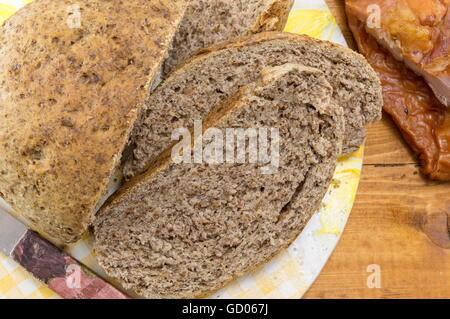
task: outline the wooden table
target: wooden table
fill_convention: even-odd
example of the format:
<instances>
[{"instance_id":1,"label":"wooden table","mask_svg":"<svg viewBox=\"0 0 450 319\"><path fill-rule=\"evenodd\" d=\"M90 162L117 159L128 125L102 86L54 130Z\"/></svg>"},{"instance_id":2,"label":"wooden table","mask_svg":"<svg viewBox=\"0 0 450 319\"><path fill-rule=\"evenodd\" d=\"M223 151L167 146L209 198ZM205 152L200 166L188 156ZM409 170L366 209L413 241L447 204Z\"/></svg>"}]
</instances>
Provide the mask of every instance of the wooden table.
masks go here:
<instances>
[{"instance_id":1,"label":"wooden table","mask_svg":"<svg viewBox=\"0 0 450 319\"><path fill-rule=\"evenodd\" d=\"M367 134L366 149L362 177L356 201L344 234L339 244L322 273L306 295L306 298L450 298L450 183L433 182L421 176L417 160L402 139L388 115L384 114L382 121L369 127ZM346 23L343 0L327 0L350 45L355 47ZM374 264L379 265L381 272L381 288L368 288L367 283L368 276L367 267Z\"/></svg>"}]
</instances>

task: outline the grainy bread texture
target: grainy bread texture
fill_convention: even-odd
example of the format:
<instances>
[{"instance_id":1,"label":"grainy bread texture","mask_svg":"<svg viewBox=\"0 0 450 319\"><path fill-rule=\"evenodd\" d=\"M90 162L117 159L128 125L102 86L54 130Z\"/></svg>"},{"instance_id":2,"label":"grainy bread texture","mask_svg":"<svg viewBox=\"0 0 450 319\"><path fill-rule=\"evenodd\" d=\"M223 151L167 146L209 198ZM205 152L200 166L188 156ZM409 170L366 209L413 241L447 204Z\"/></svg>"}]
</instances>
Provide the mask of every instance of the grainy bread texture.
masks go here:
<instances>
[{"instance_id":1,"label":"grainy bread texture","mask_svg":"<svg viewBox=\"0 0 450 319\"><path fill-rule=\"evenodd\" d=\"M292 62L304 64L311 67L315 67L323 71L334 90L333 97L336 103L344 108L346 116L346 134L343 153L347 154L355 150L362 144L365 135L364 126L368 123L378 120L381 116L382 103L381 86L377 75L362 56L355 52L342 46L296 34L269 32L248 37L232 43L226 43L204 50L178 68L147 100L144 109L132 135L133 155L127 159L124 170L125 175L129 177L141 172L151 159L163 151L170 140L171 132L178 127L192 127L194 119L199 119L220 101L236 93L242 86L254 81L261 69L268 66L275 66Z\"/></svg>"},{"instance_id":2,"label":"grainy bread texture","mask_svg":"<svg viewBox=\"0 0 450 319\"><path fill-rule=\"evenodd\" d=\"M315 69L292 64L263 70L261 79L240 89L237 94L215 107L203 120L203 130L214 127L225 136L227 128L275 128L279 130L279 169L273 174L262 174L263 163L183 164L175 164L171 159L172 147L155 159L148 171L124 186L101 210L95 221L95 249L98 260L109 275L117 279L127 288L147 298L186 298L202 296L219 288L231 280L271 258L296 238L320 203L332 177L337 157L340 153L344 131L344 121L342 109L333 103L332 89L322 72ZM203 145L205 151L213 139L204 138ZM234 147L224 148L239 153L236 142ZM274 136L268 133L270 145Z\"/></svg>"},{"instance_id":3,"label":"grainy bread texture","mask_svg":"<svg viewBox=\"0 0 450 319\"><path fill-rule=\"evenodd\" d=\"M174 40L173 46L165 63L164 68L164 73L167 74L179 64L198 50L225 40L229 40L238 37L245 36L265 31L282 31L287 21L288 16L293 4L294 0L192 0L188 8L177 33Z\"/></svg>"},{"instance_id":4,"label":"grainy bread texture","mask_svg":"<svg viewBox=\"0 0 450 319\"><path fill-rule=\"evenodd\" d=\"M187 5L186 0L112 0L108 1L96 0L35 0L8 19L0 28L0 195L21 215L27 219L33 227L57 242L72 242L78 239L86 229L99 199L104 192L112 171L120 161L122 150L128 139L149 84L161 66Z\"/></svg>"}]
</instances>

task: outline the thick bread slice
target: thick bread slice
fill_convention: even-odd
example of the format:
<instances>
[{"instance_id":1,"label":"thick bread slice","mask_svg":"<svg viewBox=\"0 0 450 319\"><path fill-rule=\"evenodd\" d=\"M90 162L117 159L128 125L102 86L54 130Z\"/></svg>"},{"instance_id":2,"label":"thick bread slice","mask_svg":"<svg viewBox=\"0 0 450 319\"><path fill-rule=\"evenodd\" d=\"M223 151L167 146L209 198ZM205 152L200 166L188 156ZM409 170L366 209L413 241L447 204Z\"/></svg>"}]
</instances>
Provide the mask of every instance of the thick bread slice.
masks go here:
<instances>
[{"instance_id":1,"label":"thick bread slice","mask_svg":"<svg viewBox=\"0 0 450 319\"><path fill-rule=\"evenodd\" d=\"M192 0L188 8L177 33L174 40L173 46L163 68L166 75L180 63L189 57L195 52L200 49L220 42L265 31L282 31L287 21L288 16L294 2L293 0Z\"/></svg>"},{"instance_id":2,"label":"thick bread slice","mask_svg":"<svg viewBox=\"0 0 450 319\"><path fill-rule=\"evenodd\" d=\"M263 162L240 164L231 163L217 164L175 164L171 159L171 147L155 159L146 173L137 177L123 187L101 210L95 221L95 250L99 262L109 275L117 279L127 288L149 298L185 298L201 296L220 288L229 281L272 257L296 238L320 203L332 177L337 157L341 151L344 121L342 109L333 103L331 87L321 71L303 66L290 64L264 70L259 81L244 87L234 96L214 108L203 120L203 129L214 127L226 137L226 128L244 129L275 128L279 130L279 169L273 174L262 174ZM236 142L234 147L224 148L238 154ZM211 139L202 142L206 149ZM274 136L268 133L271 146Z\"/></svg>"},{"instance_id":3,"label":"thick bread slice","mask_svg":"<svg viewBox=\"0 0 450 319\"><path fill-rule=\"evenodd\" d=\"M72 242L78 239L90 223L94 209L105 189L112 172L118 163L148 86L161 66L187 5L187 0L109 0L83 0L73 1L35 0L8 19L0 28L0 194L16 211L30 222L33 228L43 232L56 242Z\"/></svg>"},{"instance_id":4,"label":"thick bread slice","mask_svg":"<svg viewBox=\"0 0 450 319\"><path fill-rule=\"evenodd\" d=\"M334 90L333 96L336 103L345 109L347 126L343 153L346 154L357 149L364 141L364 125L381 118L382 99L380 82L375 72L361 55L347 48L329 42L317 40L297 34L269 32L245 38L236 42L226 43L204 50L181 66L146 100L145 111L137 122L132 138L132 144L135 148L133 155L126 163L124 173L129 177L141 172L152 158L158 155L169 144L171 131L178 127L192 127L194 119L199 119L220 101L236 93L240 87L254 81L261 69L268 66L275 66L291 62L299 63L318 68L323 71Z\"/></svg>"}]
</instances>

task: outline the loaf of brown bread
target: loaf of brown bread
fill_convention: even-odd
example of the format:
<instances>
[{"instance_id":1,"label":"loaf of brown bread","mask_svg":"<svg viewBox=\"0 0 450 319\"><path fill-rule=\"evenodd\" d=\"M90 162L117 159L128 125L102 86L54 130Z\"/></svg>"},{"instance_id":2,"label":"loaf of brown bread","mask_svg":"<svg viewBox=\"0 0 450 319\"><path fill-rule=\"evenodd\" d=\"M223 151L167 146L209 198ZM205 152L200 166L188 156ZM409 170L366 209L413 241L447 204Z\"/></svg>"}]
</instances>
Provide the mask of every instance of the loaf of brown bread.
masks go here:
<instances>
[{"instance_id":1,"label":"loaf of brown bread","mask_svg":"<svg viewBox=\"0 0 450 319\"><path fill-rule=\"evenodd\" d=\"M147 172L128 183L101 209L95 221L95 249L98 260L109 275L119 280L126 287L147 298L187 298L201 296L220 288L229 281L269 259L295 239L319 205L332 177L337 157L340 153L344 131L343 111L332 100L333 90L320 70L293 64L289 64L263 70L259 80L241 88L235 95L218 104L203 119L203 129L206 133L203 141L204 153L213 140L206 137L211 127L226 137L228 129L279 129L279 165L271 174L262 170L266 165L265 161L237 163L228 160L224 163L178 163L172 160L172 153L186 155L174 150L175 144L167 149L153 161ZM227 154L232 150L237 155L239 151L237 141L231 148L224 143L220 150ZM276 153L276 147L270 149L270 158ZM268 132L270 146L275 137Z\"/></svg>"},{"instance_id":2,"label":"loaf of brown bread","mask_svg":"<svg viewBox=\"0 0 450 319\"><path fill-rule=\"evenodd\" d=\"M288 16L293 4L294 0L191 0L174 40L173 46L171 50L164 66L164 73L167 74L197 50L220 42L238 37L245 36L265 31L282 31L287 21Z\"/></svg>"},{"instance_id":3,"label":"loaf of brown bread","mask_svg":"<svg viewBox=\"0 0 450 319\"><path fill-rule=\"evenodd\" d=\"M334 90L333 97L336 103L344 108L346 116L346 130L343 153L347 154L357 149L364 141L364 125L377 120L381 117L382 103L381 86L377 75L362 56L349 49L333 43L313 39L306 36L287 33L268 32L244 38L234 42L224 43L205 49L179 67L146 101L143 112L135 127L132 137L134 152L125 165L124 174L129 177L143 171L150 160L156 156L169 144L171 132L178 127L191 127L194 120L200 118L210 111L212 107L224 99L235 94L243 86L255 80L260 70L269 66L275 66L287 63L299 63L322 70Z\"/></svg>"},{"instance_id":4,"label":"loaf of brown bread","mask_svg":"<svg viewBox=\"0 0 450 319\"><path fill-rule=\"evenodd\" d=\"M161 66L187 5L188 0L76 0L35 0L5 21L0 30L0 195L35 228L58 242L72 242L78 239L85 230L114 169L120 162L121 154L147 90Z\"/></svg>"}]
</instances>

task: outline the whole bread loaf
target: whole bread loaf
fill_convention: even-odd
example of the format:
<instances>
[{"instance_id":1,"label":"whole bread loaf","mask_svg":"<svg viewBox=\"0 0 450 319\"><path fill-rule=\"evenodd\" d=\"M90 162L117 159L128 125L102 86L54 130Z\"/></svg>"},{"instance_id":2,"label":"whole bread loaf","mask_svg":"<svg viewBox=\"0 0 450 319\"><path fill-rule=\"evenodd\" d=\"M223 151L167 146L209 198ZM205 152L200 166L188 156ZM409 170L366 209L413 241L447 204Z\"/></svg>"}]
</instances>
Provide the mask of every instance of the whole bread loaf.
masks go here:
<instances>
[{"instance_id":1,"label":"whole bread loaf","mask_svg":"<svg viewBox=\"0 0 450 319\"><path fill-rule=\"evenodd\" d=\"M357 149L363 142L365 135L364 126L381 118L382 102L381 86L377 75L362 56L349 49L333 43L318 40L305 36L287 33L268 32L244 38L234 42L227 42L205 49L179 67L146 101L144 109L135 127L132 137L134 148L132 156L127 159L124 170L125 175L130 177L143 171L150 160L163 151L170 141L171 132L178 127L192 127L194 119L199 119L210 111L214 106L225 98L234 95L242 86L254 81L262 68L294 62L317 68L323 71L334 90L333 97L336 103L344 108L346 116L346 130L343 153L347 154Z\"/></svg>"},{"instance_id":2,"label":"whole bread loaf","mask_svg":"<svg viewBox=\"0 0 450 319\"><path fill-rule=\"evenodd\" d=\"M185 15L176 34L172 48L164 65L164 73L167 74L171 71L180 63L190 56L199 49L215 44L222 41L266 31L282 31L287 21L288 16L294 2L294 0L192 0L186 11Z\"/></svg>"},{"instance_id":3,"label":"whole bread loaf","mask_svg":"<svg viewBox=\"0 0 450 319\"><path fill-rule=\"evenodd\" d=\"M203 119L203 129L206 133L203 141L204 153L213 140L206 138L208 130L213 128L225 137L229 128L248 130L264 128L279 129L279 165L273 173L262 172L265 161L237 163L228 160L224 163L175 163L171 158L175 145L170 147L154 160L146 173L135 178L114 195L100 211L95 221L95 251L99 262L109 275L119 280L126 287L147 298L190 298L204 295L221 287L229 281L271 258L295 239L319 205L332 178L337 157L340 153L344 131L343 109L334 104L332 97L333 90L320 70L293 64L264 69L259 80L241 88L238 93L214 107ZM236 141L232 147L223 146L219 150L227 153L231 150L237 155L239 151ZM268 134L271 145L275 135ZM192 154L186 149L178 154Z\"/></svg>"},{"instance_id":4,"label":"whole bread loaf","mask_svg":"<svg viewBox=\"0 0 450 319\"><path fill-rule=\"evenodd\" d=\"M14 209L16 213L26 218L33 227L58 242L73 242L83 234L114 170L118 164L147 89L161 66L187 5L187 0L105 0L35 0L8 19L0 28L0 194Z\"/></svg>"}]
</instances>

